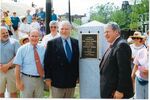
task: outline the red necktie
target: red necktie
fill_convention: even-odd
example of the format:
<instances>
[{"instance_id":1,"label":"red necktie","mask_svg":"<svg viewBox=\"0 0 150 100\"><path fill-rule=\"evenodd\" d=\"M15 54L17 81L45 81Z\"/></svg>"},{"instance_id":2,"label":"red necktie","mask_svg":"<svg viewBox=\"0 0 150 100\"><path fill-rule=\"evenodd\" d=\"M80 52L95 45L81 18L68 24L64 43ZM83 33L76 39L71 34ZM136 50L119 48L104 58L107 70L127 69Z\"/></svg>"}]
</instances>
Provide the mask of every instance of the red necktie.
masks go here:
<instances>
[{"instance_id":1,"label":"red necktie","mask_svg":"<svg viewBox=\"0 0 150 100\"><path fill-rule=\"evenodd\" d=\"M36 64L37 70L41 78L43 78L44 72L43 68L42 67L42 63L41 65L40 59L38 53L36 49L36 46L34 46L34 56Z\"/></svg>"}]
</instances>

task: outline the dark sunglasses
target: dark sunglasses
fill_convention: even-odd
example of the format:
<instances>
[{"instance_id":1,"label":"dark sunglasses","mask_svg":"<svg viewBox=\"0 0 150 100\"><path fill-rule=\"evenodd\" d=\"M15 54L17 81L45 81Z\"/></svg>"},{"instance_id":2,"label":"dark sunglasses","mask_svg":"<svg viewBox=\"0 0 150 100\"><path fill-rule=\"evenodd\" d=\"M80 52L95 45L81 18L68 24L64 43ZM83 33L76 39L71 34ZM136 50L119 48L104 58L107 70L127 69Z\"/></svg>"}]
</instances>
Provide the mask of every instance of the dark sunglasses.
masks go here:
<instances>
[{"instance_id":1,"label":"dark sunglasses","mask_svg":"<svg viewBox=\"0 0 150 100\"><path fill-rule=\"evenodd\" d=\"M140 39L142 38L134 37L131 39Z\"/></svg>"},{"instance_id":2,"label":"dark sunglasses","mask_svg":"<svg viewBox=\"0 0 150 100\"><path fill-rule=\"evenodd\" d=\"M58 28L56 26L52 26L49 28Z\"/></svg>"}]
</instances>

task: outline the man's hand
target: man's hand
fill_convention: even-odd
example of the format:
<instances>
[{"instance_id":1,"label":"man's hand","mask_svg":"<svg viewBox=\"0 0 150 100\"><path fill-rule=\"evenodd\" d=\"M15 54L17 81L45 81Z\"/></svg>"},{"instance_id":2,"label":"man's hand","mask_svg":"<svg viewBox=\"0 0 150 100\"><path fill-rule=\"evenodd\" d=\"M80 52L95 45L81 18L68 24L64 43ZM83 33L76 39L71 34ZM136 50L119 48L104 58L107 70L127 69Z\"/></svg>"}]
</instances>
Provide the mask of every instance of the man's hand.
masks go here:
<instances>
[{"instance_id":1,"label":"man's hand","mask_svg":"<svg viewBox=\"0 0 150 100\"><path fill-rule=\"evenodd\" d=\"M7 73L7 72L9 68L9 64L0 64L0 71L4 72L2 73Z\"/></svg>"},{"instance_id":2,"label":"man's hand","mask_svg":"<svg viewBox=\"0 0 150 100\"><path fill-rule=\"evenodd\" d=\"M18 90L23 91L24 89L24 85L22 81L16 81L16 86Z\"/></svg>"},{"instance_id":3,"label":"man's hand","mask_svg":"<svg viewBox=\"0 0 150 100\"><path fill-rule=\"evenodd\" d=\"M46 84L50 89L51 85L51 80L50 79L46 79L45 82Z\"/></svg>"},{"instance_id":4,"label":"man's hand","mask_svg":"<svg viewBox=\"0 0 150 100\"><path fill-rule=\"evenodd\" d=\"M119 99L123 98L124 94L122 92L116 91L115 92L113 98L118 99Z\"/></svg>"},{"instance_id":5,"label":"man's hand","mask_svg":"<svg viewBox=\"0 0 150 100\"><path fill-rule=\"evenodd\" d=\"M77 85L79 82L79 77L76 81Z\"/></svg>"}]
</instances>

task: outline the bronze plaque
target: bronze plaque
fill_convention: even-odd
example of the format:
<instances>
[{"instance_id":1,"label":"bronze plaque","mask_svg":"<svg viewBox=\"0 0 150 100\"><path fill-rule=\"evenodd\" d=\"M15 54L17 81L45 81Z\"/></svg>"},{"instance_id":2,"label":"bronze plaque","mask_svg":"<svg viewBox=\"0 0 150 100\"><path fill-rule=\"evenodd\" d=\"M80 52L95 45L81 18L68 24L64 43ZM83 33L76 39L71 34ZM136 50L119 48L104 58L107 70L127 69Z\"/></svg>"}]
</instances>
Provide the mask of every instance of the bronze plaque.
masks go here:
<instances>
[{"instance_id":1,"label":"bronze plaque","mask_svg":"<svg viewBox=\"0 0 150 100\"><path fill-rule=\"evenodd\" d=\"M97 58L97 34L82 34L82 56L80 57L85 58Z\"/></svg>"}]
</instances>

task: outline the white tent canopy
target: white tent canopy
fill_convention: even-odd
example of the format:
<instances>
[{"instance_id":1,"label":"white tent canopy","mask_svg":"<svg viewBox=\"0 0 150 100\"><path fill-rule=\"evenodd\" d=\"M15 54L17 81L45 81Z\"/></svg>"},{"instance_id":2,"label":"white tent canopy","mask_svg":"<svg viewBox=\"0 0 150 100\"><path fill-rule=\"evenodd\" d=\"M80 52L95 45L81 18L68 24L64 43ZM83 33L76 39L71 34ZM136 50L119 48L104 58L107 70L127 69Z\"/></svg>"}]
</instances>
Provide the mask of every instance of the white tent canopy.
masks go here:
<instances>
[{"instance_id":1,"label":"white tent canopy","mask_svg":"<svg viewBox=\"0 0 150 100\"><path fill-rule=\"evenodd\" d=\"M97 21L95 20L90 22L89 22L82 25L79 27L90 27L101 26L105 26L105 24Z\"/></svg>"}]
</instances>

